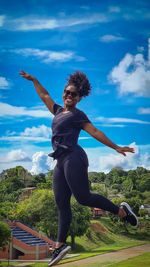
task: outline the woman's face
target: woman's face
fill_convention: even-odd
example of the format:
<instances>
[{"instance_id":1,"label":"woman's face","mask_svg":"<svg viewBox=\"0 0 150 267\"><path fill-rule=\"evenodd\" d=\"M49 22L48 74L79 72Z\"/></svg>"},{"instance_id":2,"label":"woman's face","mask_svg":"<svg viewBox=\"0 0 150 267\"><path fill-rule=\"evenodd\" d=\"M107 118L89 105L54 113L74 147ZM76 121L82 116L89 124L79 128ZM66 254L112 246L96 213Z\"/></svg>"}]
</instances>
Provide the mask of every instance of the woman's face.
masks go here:
<instances>
[{"instance_id":1,"label":"woman's face","mask_svg":"<svg viewBox=\"0 0 150 267\"><path fill-rule=\"evenodd\" d=\"M80 97L76 89L73 85L68 85L65 89L63 95L64 105L70 107L75 107L78 102L80 101Z\"/></svg>"}]
</instances>

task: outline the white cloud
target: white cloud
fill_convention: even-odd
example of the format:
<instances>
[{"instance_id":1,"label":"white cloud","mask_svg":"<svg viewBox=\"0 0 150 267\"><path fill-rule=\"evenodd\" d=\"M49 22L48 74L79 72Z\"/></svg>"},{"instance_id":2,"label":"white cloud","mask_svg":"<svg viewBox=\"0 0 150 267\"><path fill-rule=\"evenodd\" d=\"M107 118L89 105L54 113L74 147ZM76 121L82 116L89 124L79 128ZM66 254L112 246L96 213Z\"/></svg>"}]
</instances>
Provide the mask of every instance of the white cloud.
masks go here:
<instances>
[{"instance_id":1,"label":"white cloud","mask_svg":"<svg viewBox=\"0 0 150 267\"><path fill-rule=\"evenodd\" d=\"M37 143L42 142L48 142L51 140L48 138L42 137L26 136L2 136L1 138L0 136L0 141L13 142L25 142L23 141L28 142L33 142Z\"/></svg>"},{"instance_id":2,"label":"white cloud","mask_svg":"<svg viewBox=\"0 0 150 267\"><path fill-rule=\"evenodd\" d=\"M0 89L9 89L10 87L11 86L9 81L4 77L0 77Z\"/></svg>"},{"instance_id":3,"label":"white cloud","mask_svg":"<svg viewBox=\"0 0 150 267\"><path fill-rule=\"evenodd\" d=\"M84 6L80 6L81 9L86 10L90 10L90 6L82 5Z\"/></svg>"},{"instance_id":4,"label":"white cloud","mask_svg":"<svg viewBox=\"0 0 150 267\"><path fill-rule=\"evenodd\" d=\"M5 17L4 15L0 15L0 27L2 27L4 23Z\"/></svg>"},{"instance_id":5,"label":"white cloud","mask_svg":"<svg viewBox=\"0 0 150 267\"><path fill-rule=\"evenodd\" d=\"M138 114L150 114L150 108L139 108L138 110Z\"/></svg>"},{"instance_id":6,"label":"white cloud","mask_svg":"<svg viewBox=\"0 0 150 267\"><path fill-rule=\"evenodd\" d=\"M25 142L23 141L30 142L36 142L34 143L41 142L48 142L50 141L51 131L52 133L51 128L44 125L41 125L37 127L34 126L30 128L28 127L22 132L17 137L16 132L9 132L11 131L6 132L6 136L4 136L0 137L1 142L2 141L11 142Z\"/></svg>"},{"instance_id":7,"label":"white cloud","mask_svg":"<svg viewBox=\"0 0 150 267\"><path fill-rule=\"evenodd\" d=\"M57 62L65 62L73 59L77 61L83 61L86 59L82 57L75 54L74 52L70 51L64 51L60 52L48 50L44 50L29 48L26 48L22 49L15 49L10 51L22 55L26 57L34 57L40 59L45 63L48 63L56 61Z\"/></svg>"},{"instance_id":8,"label":"white cloud","mask_svg":"<svg viewBox=\"0 0 150 267\"><path fill-rule=\"evenodd\" d=\"M149 22L150 16L150 12L149 12L147 7L145 8L141 8L142 7L138 8L134 8L130 9L131 8L124 9L123 19L127 20L136 21L142 21L146 22L148 20Z\"/></svg>"},{"instance_id":9,"label":"white cloud","mask_svg":"<svg viewBox=\"0 0 150 267\"><path fill-rule=\"evenodd\" d=\"M130 153L128 153L126 157L124 157L121 155L115 155L110 153L109 155L101 157L99 160L100 166L104 166L102 168L104 172L109 172L112 168L116 167L120 167L124 169L125 170L136 169L138 165L139 166L144 167L148 169L150 168L150 164L149 166L150 160L150 154L146 153L143 155L141 155L140 150L137 148L139 147L134 144L136 143L132 143L130 146L135 148L135 152L134 154Z\"/></svg>"},{"instance_id":10,"label":"white cloud","mask_svg":"<svg viewBox=\"0 0 150 267\"><path fill-rule=\"evenodd\" d=\"M148 38L148 64L150 67L150 38Z\"/></svg>"},{"instance_id":11,"label":"white cloud","mask_svg":"<svg viewBox=\"0 0 150 267\"><path fill-rule=\"evenodd\" d=\"M93 138L89 136L90 137L85 137L87 136L83 137L79 137L79 140L87 140Z\"/></svg>"},{"instance_id":12,"label":"white cloud","mask_svg":"<svg viewBox=\"0 0 150 267\"><path fill-rule=\"evenodd\" d=\"M99 39L101 42L108 43L114 42L121 41L125 40L123 37L115 35L104 35L99 38Z\"/></svg>"},{"instance_id":13,"label":"white cloud","mask_svg":"<svg viewBox=\"0 0 150 267\"><path fill-rule=\"evenodd\" d=\"M150 155L149 153L150 149L150 145L137 145L133 143L128 146L135 148L136 153L133 154L128 152L126 157L109 148L105 146L100 146L96 148L88 148L84 147L89 159L89 171L106 172L110 172L111 168L118 167L122 167L124 170L135 169L139 166L141 166L145 168L150 169ZM31 145L26 145L26 151L24 151L24 146L21 147L21 149L14 149L7 153L8 149L4 148L2 155L0 158L0 171L20 165L24 166L27 169L35 173L43 172L47 172L49 169L53 169L57 161L53 161L50 157L47 156L49 152L53 149L49 146L45 147L41 147L39 152L39 146ZM120 146L127 145L124 144ZM32 162L31 160L32 157Z\"/></svg>"},{"instance_id":14,"label":"white cloud","mask_svg":"<svg viewBox=\"0 0 150 267\"><path fill-rule=\"evenodd\" d=\"M149 121L145 121L137 119L125 118L114 117L110 118L102 117L98 117L94 119L96 120L94 121L97 121L107 123L111 123L109 124L114 123L129 123L144 124L150 124L150 123Z\"/></svg>"},{"instance_id":15,"label":"white cloud","mask_svg":"<svg viewBox=\"0 0 150 267\"><path fill-rule=\"evenodd\" d=\"M142 46L138 46L137 49L138 52L140 53L144 52L144 47Z\"/></svg>"},{"instance_id":16,"label":"white cloud","mask_svg":"<svg viewBox=\"0 0 150 267\"><path fill-rule=\"evenodd\" d=\"M26 137L39 137L50 138L51 132L52 132L50 127L48 127L44 125L41 125L37 127L34 126L30 128L28 127L24 130L25 131L21 133L21 136Z\"/></svg>"},{"instance_id":17,"label":"white cloud","mask_svg":"<svg viewBox=\"0 0 150 267\"><path fill-rule=\"evenodd\" d=\"M13 150L9 152L4 156L6 157L2 156L4 157L1 156L0 158L0 162L4 163L9 162L7 163L14 162L26 162L31 161L31 160L28 155L27 153L20 149L16 149L18 150Z\"/></svg>"},{"instance_id":18,"label":"white cloud","mask_svg":"<svg viewBox=\"0 0 150 267\"><path fill-rule=\"evenodd\" d=\"M112 127L123 128L127 125L121 124L114 124L108 123L110 124L104 123L99 126L108 127ZM98 125L97 124L97 126L98 126Z\"/></svg>"},{"instance_id":19,"label":"white cloud","mask_svg":"<svg viewBox=\"0 0 150 267\"><path fill-rule=\"evenodd\" d=\"M33 154L32 159L32 167L30 171L33 174L43 173L48 172L51 168L53 159L49 157L48 156L46 153L39 151L41 152L37 152Z\"/></svg>"},{"instance_id":20,"label":"white cloud","mask_svg":"<svg viewBox=\"0 0 150 267\"><path fill-rule=\"evenodd\" d=\"M125 56L120 62L117 66L115 66L109 75L110 79L113 83L118 85L118 91L120 96L131 94L136 97L150 97L150 67L148 63L144 58L142 54L137 54L134 56L128 53Z\"/></svg>"},{"instance_id":21,"label":"white cloud","mask_svg":"<svg viewBox=\"0 0 150 267\"><path fill-rule=\"evenodd\" d=\"M41 118L49 118L53 117L49 110L48 111L40 109L36 109L36 107L29 108L25 107L21 107L13 106L9 104L1 102L0 103L0 116L3 117L14 117L25 116Z\"/></svg>"},{"instance_id":22,"label":"white cloud","mask_svg":"<svg viewBox=\"0 0 150 267\"><path fill-rule=\"evenodd\" d=\"M46 154L48 155L49 152L53 150L52 149L50 145L50 143L46 146L42 144L37 146L35 142L28 142L24 144L24 143L11 142L9 146L10 147L6 146L1 147L0 160L0 172L7 169L16 167L21 165L22 166L29 171L31 170L33 164L32 161L32 156L38 151L42 151ZM16 156L14 157L15 154L18 154L17 158ZM25 160L23 160L23 155L24 153L24 156ZM22 160L23 161L20 161L20 157ZM16 151L21 151L20 153ZM15 159L15 161L11 161L14 159ZM53 165L52 163L52 167L53 169ZM8 153L11 152L11 154ZM22 153L22 157L21 155Z\"/></svg>"},{"instance_id":23,"label":"white cloud","mask_svg":"<svg viewBox=\"0 0 150 267\"><path fill-rule=\"evenodd\" d=\"M70 27L80 25L87 25L101 23L107 22L108 20L106 16L100 13L95 13L93 14L89 13L85 13L87 14L81 16L75 17L68 18L69 17L63 18L44 18L32 16L18 18L14 18L12 19L8 18L3 21L3 28L8 30L17 31L27 31L44 30L48 30L60 28L59 29L66 27Z\"/></svg>"},{"instance_id":24,"label":"white cloud","mask_svg":"<svg viewBox=\"0 0 150 267\"><path fill-rule=\"evenodd\" d=\"M52 132L51 128L44 125L40 125L37 127L34 126L30 128L29 127L25 128L25 130L18 135L17 136L15 131L11 132L12 131L7 131L5 136L0 137L0 141L13 142L21 142L21 143L25 141L26 143L29 142L35 143L40 142L40 143L45 142L50 142L50 137L51 139ZM83 137L79 137L79 140L86 140L91 139L91 137L81 136Z\"/></svg>"},{"instance_id":25,"label":"white cloud","mask_svg":"<svg viewBox=\"0 0 150 267\"><path fill-rule=\"evenodd\" d=\"M105 150L101 148L92 148L86 149L89 159L89 170L91 171L95 171L108 173L112 168L116 167L120 167L124 169L125 170L135 169L139 166L141 166L145 168L150 169L150 154L147 152L141 153L141 148L134 143L133 143L128 146L133 147L134 147L135 151L135 153L127 153L127 155L125 158L123 155L119 154L112 150L113 151L109 153L108 149L106 150Z\"/></svg>"},{"instance_id":26,"label":"white cloud","mask_svg":"<svg viewBox=\"0 0 150 267\"><path fill-rule=\"evenodd\" d=\"M110 6L109 8L109 12L112 13L120 13L121 10L120 7L116 6Z\"/></svg>"}]
</instances>

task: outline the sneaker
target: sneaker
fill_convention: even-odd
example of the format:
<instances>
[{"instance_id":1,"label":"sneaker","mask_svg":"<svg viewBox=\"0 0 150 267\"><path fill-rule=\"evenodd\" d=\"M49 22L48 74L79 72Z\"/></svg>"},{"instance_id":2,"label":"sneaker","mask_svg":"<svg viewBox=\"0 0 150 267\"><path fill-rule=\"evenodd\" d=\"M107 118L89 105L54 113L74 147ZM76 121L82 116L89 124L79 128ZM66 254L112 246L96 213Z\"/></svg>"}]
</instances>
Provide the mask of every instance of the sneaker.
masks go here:
<instances>
[{"instance_id":1,"label":"sneaker","mask_svg":"<svg viewBox=\"0 0 150 267\"><path fill-rule=\"evenodd\" d=\"M71 247L66 244L63 244L62 246L58 248L53 251L51 259L48 265L48 266L52 266L59 262L68 252L69 250L70 252Z\"/></svg>"},{"instance_id":2,"label":"sneaker","mask_svg":"<svg viewBox=\"0 0 150 267\"><path fill-rule=\"evenodd\" d=\"M138 219L132 210L128 203L124 202L123 201L120 205L120 207L122 207L125 211L127 215L128 216L126 216L122 219L129 223L133 226L138 226Z\"/></svg>"}]
</instances>

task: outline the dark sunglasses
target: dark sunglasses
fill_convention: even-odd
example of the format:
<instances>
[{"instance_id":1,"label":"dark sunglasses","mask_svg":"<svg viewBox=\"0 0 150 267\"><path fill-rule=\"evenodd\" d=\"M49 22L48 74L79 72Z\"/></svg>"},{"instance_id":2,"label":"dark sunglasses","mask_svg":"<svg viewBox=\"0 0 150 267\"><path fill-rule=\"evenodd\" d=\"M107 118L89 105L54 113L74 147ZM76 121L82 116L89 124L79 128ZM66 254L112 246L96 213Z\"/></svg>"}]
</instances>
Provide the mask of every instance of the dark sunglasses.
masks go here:
<instances>
[{"instance_id":1,"label":"dark sunglasses","mask_svg":"<svg viewBox=\"0 0 150 267\"><path fill-rule=\"evenodd\" d=\"M67 97L69 95L73 97L73 98L78 96L78 93L76 92L72 92L69 90L65 90L64 92Z\"/></svg>"}]
</instances>

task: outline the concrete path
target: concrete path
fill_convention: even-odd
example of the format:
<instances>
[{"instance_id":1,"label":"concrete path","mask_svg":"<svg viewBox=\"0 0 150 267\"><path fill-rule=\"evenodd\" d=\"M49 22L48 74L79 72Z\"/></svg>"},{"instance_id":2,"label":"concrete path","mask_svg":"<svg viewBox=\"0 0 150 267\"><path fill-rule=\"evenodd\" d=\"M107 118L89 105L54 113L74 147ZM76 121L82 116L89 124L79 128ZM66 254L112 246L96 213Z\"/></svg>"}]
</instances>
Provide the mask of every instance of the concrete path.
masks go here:
<instances>
[{"instance_id":1,"label":"concrete path","mask_svg":"<svg viewBox=\"0 0 150 267\"><path fill-rule=\"evenodd\" d=\"M82 266L86 267L88 263L89 264L92 264L97 263L101 264L98 266L103 267L108 265L111 263L115 263L123 261L128 259L142 254L146 252L150 252L150 244L144 244L146 245L138 246L121 250L120 251L112 252L96 256L85 259L80 260L70 263L66 263L62 264L61 262L56 266L65 267L77 267Z\"/></svg>"}]
</instances>

